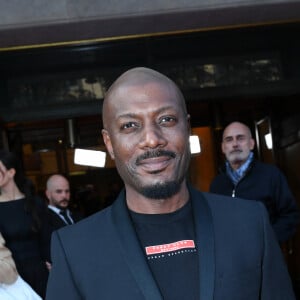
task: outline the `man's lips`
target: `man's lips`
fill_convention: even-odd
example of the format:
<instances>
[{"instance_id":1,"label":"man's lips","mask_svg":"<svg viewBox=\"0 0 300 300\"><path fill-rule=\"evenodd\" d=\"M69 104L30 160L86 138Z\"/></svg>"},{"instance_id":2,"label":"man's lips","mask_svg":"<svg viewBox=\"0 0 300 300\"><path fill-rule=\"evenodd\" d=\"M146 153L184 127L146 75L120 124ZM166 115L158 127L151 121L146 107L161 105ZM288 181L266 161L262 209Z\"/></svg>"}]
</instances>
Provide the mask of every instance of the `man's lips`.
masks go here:
<instances>
[{"instance_id":1,"label":"man's lips","mask_svg":"<svg viewBox=\"0 0 300 300\"><path fill-rule=\"evenodd\" d=\"M171 158L168 156L161 156L159 157L143 159L139 164L145 171L153 173L154 172L159 172L163 170L169 165Z\"/></svg>"},{"instance_id":2,"label":"man's lips","mask_svg":"<svg viewBox=\"0 0 300 300\"><path fill-rule=\"evenodd\" d=\"M60 203L63 204L69 204L69 200L61 200Z\"/></svg>"},{"instance_id":3,"label":"man's lips","mask_svg":"<svg viewBox=\"0 0 300 300\"><path fill-rule=\"evenodd\" d=\"M234 153L241 153L243 151L236 149L238 150L234 150L230 152L231 154Z\"/></svg>"},{"instance_id":4,"label":"man's lips","mask_svg":"<svg viewBox=\"0 0 300 300\"><path fill-rule=\"evenodd\" d=\"M145 171L150 172L159 172L166 168L170 162L171 159L176 157L176 155L174 152L167 150L154 150L152 151L148 151L141 155L136 159L136 165L141 166L142 166Z\"/></svg>"}]
</instances>

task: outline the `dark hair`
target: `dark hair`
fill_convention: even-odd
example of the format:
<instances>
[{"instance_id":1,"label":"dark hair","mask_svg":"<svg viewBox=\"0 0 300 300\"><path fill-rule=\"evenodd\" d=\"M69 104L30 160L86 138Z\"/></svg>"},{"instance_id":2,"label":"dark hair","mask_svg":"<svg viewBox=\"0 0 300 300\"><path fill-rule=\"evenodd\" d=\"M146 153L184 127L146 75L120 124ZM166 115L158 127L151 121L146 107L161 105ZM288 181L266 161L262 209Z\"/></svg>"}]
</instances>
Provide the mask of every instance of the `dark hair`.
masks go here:
<instances>
[{"instance_id":1,"label":"dark hair","mask_svg":"<svg viewBox=\"0 0 300 300\"><path fill-rule=\"evenodd\" d=\"M2 149L0 152L0 160L6 168L8 170L13 168L15 171L14 181L19 189L25 196L25 204L24 208L26 212L31 214L34 222L33 227L34 231L35 230L39 229L41 223L40 219L38 215L34 194L32 186L32 182L27 178L25 176L22 167L21 162L14 153Z\"/></svg>"}]
</instances>

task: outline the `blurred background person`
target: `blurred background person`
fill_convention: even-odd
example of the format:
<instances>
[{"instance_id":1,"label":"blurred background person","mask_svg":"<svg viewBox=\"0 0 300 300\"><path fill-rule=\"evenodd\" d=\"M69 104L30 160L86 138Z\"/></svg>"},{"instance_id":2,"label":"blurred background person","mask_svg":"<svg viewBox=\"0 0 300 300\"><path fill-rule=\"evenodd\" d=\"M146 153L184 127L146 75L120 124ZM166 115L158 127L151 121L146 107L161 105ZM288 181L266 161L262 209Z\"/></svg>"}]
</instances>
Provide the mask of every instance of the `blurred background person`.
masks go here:
<instances>
[{"instance_id":1,"label":"blurred background person","mask_svg":"<svg viewBox=\"0 0 300 300\"><path fill-rule=\"evenodd\" d=\"M210 188L210 192L252 200L257 200L263 202L268 211L271 223L280 243L287 241L295 234L299 220L299 211L295 200L289 187L286 179L282 172L274 165L264 163L254 158L253 150L255 145L255 141L252 137L251 131L249 127L243 123L239 122L232 122L224 129L221 147L226 159L225 163L219 174L212 182Z\"/></svg>"},{"instance_id":2,"label":"blurred background person","mask_svg":"<svg viewBox=\"0 0 300 300\"><path fill-rule=\"evenodd\" d=\"M76 222L82 219L82 215L77 212L71 212L69 207L71 196L69 181L62 175L58 174L54 174L48 178L46 185L46 189L45 193L48 201L48 220L50 224L52 231L68 225L74 224Z\"/></svg>"},{"instance_id":3,"label":"blurred background person","mask_svg":"<svg viewBox=\"0 0 300 300\"><path fill-rule=\"evenodd\" d=\"M84 217L87 217L103 209L103 201L100 195L95 189L94 185L92 184L86 184L78 189L76 193L75 192L75 197L81 208L81 212L83 213Z\"/></svg>"},{"instance_id":4,"label":"blurred background person","mask_svg":"<svg viewBox=\"0 0 300 300\"><path fill-rule=\"evenodd\" d=\"M48 239L49 229L46 221L47 217L45 204L40 198L33 194L32 183L23 176L19 161L13 153L5 150L0 150L0 187L1 191L0 200L0 230L6 243L7 248L11 251L18 272L23 279L44 299L48 275L48 270L46 266L46 261L49 260L48 252L49 244Z\"/></svg>"}]
</instances>

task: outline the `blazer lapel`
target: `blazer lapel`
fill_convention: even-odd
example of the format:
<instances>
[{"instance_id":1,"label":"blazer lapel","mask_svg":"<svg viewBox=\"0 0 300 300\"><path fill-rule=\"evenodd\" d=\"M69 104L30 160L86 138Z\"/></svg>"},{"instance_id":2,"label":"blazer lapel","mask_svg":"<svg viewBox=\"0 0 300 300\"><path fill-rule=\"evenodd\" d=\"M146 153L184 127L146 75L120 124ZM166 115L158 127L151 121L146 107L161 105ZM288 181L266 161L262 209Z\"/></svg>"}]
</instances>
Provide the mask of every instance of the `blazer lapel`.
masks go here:
<instances>
[{"instance_id":1,"label":"blazer lapel","mask_svg":"<svg viewBox=\"0 0 300 300\"><path fill-rule=\"evenodd\" d=\"M196 235L197 239L197 246L199 259L199 263L200 295L200 300L212 300L214 296L215 267L215 247L214 234L213 221L212 214L204 194L199 192L192 188L190 188L190 193L192 201L194 215Z\"/></svg>"},{"instance_id":2,"label":"blazer lapel","mask_svg":"<svg viewBox=\"0 0 300 300\"><path fill-rule=\"evenodd\" d=\"M157 300L161 300L163 299L153 277L149 268L144 254L142 250L137 237L134 229L126 206L125 199L125 192L123 191L116 200L112 207L112 217L114 225L115 225L116 233L119 238L121 251L123 251L124 258L132 275L135 279L137 283L145 298L145 299L150 300L156 299Z\"/></svg>"},{"instance_id":3,"label":"blazer lapel","mask_svg":"<svg viewBox=\"0 0 300 300\"><path fill-rule=\"evenodd\" d=\"M144 254L142 250L131 222L125 201L125 194L123 191L112 206L112 217L115 228L120 241L120 247L123 252L125 260L131 272L144 296L148 300L161 300L163 299L150 271ZM214 232L212 215L206 199L202 193L190 188L192 202L195 221L195 228L197 239L197 246L199 257L199 268L200 300L212 300L214 296L215 266Z\"/></svg>"},{"instance_id":4,"label":"blazer lapel","mask_svg":"<svg viewBox=\"0 0 300 300\"><path fill-rule=\"evenodd\" d=\"M66 224L55 212L48 208L48 212L50 217L51 222L51 226L52 225L54 230L56 230L60 228L65 226Z\"/></svg>"}]
</instances>

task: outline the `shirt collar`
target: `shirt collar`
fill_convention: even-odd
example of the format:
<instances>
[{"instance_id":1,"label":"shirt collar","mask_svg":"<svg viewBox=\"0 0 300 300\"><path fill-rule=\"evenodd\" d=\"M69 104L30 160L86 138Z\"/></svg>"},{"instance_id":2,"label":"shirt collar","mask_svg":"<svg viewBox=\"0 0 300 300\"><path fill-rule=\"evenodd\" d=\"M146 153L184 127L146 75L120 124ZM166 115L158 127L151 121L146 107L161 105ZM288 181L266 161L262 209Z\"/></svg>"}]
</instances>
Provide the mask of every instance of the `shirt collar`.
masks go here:
<instances>
[{"instance_id":1,"label":"shirt collar","mask_svg":"<svg viewBox=\"0 0 300 300\"><path fill-rule=\"evenodd\" d=\"M59 214L61 210L61 209L58 208L54 206L49 204L48 207L50 209L56 213ZM65 210L68 211L68 209Z\"/></svg>"},{"instance_id":2,"label":"shirt collar","mask_svg":"<svg viewBox=\"0 0 300 300\"><path fill-rule=\"evenodd\" d=\"M233 182L235 186L236 185L244 175L248 169L250 165L253 160L254 156L253 152L250 152L248 157L244 164L241 165L237 170L233 170L230 166L229 162L227 160L226 163L226 172Z\"/></svg>"}]
</instances>

